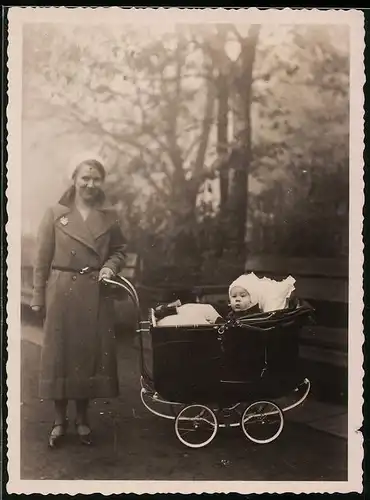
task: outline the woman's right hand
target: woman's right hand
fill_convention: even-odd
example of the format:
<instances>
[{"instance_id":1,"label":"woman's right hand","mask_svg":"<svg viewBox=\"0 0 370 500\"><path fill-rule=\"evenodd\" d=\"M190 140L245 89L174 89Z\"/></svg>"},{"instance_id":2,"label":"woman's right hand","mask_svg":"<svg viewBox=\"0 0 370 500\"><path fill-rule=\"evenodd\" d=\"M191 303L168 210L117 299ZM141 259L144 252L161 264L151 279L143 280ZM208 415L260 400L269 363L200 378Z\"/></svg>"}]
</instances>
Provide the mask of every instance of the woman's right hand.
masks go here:
<instances>
[{"instance_id":1,"label":"woman's right hand","mask_svg":"<svg viewBox=\"0 0 370 500\"><path fill-rule=\"evenodd\" d=\"M34 305L36 306L33 306L31 307L33 312L38 313L40 313L42 310L42 306Z\"/></svg>"}]
</instances>

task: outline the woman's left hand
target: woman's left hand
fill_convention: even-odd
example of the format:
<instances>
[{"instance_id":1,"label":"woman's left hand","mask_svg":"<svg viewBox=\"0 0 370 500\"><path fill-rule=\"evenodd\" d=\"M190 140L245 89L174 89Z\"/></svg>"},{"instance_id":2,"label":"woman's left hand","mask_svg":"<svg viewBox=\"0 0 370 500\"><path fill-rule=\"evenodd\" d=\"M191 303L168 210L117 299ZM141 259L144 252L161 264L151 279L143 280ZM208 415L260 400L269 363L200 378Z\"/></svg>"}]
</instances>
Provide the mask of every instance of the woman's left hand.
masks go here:
<instances>
[{"instance_id":1,"label":"woman's left hand","mask_svg":"<svg viewBox=\"0 0 370 500\"><path fill-rule=\"evenodd\" d=\"M114 272L110 268L106 267L104 267L100 270L99 277L99 281L101 281L106 278L106 279L110 279L114 276Z\"/></svg>"}]
</instances>

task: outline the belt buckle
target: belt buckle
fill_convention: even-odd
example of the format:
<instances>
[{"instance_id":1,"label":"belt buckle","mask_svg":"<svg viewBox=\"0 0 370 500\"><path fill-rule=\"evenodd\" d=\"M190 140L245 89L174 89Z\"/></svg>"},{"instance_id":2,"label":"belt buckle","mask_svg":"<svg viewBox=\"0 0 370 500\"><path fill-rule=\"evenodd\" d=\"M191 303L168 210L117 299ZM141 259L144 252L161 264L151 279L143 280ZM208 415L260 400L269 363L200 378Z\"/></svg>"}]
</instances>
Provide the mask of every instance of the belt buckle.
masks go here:
<instances>
[{"instance_id":1,"label":"belt buckle","mask_svg":"<svg viewBox=\"0 0 370 500\"><path fill-rule=\"evenodd\" d=\"M82 268L79 272L79 274L83 275L84 274L85 274L89 271L90 267L89 266Z\"/></svg>"}]
</instances>

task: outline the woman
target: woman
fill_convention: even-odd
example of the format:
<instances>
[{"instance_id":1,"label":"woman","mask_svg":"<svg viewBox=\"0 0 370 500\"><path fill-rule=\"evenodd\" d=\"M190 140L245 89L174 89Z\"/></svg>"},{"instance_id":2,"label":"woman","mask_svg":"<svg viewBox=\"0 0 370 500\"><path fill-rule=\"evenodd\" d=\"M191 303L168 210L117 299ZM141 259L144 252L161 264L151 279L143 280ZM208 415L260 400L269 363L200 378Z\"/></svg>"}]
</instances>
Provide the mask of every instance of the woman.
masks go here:
<instances>
[{"instance_id":1,"label":"woman","mask_svg":"<svg viewBox=\"0 0 370 500\"><path fill-rule=\"evenodd\" d=\"M47 210L40 227L38 238L38 248L35 262L32 307L35 312L44 314L44 344L42 349L39 398L55 400L55 419L49 438L49 446L54 448L65 434L67 427L67 403L71 399L76 401L76 430L82 444L91 444L91 430L88 419L88 404L90 399L116 397L118 393L118 383L113 319L114 315L113 304L105 290L106 286L101 282L105 278L111 278L120 271L125 259L126 241L121 231L117 215L111 206L107 205L102 188L106 174L102 161L87 157L75 165L71 176L72 184L57 205Z\"/></svg>"}]
</instances>

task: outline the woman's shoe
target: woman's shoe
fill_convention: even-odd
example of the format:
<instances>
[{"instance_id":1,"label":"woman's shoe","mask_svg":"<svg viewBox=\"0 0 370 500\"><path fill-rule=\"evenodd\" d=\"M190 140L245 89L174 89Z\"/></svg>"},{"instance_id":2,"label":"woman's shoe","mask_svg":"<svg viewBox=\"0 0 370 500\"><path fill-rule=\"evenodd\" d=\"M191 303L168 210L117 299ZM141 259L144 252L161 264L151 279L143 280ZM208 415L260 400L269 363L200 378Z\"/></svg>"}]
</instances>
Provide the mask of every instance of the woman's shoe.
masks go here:
<instances>
[{"instance_id":1,"label":"woman's shoe","mask_svg":"<svg viewBox=\"0 0 370 500\"><path fill-rule=\"evenodd\" d=\"M89 446L92 445L92 437L91 439L92 432L88 424L81 422L75 422L76 430L81 444Z\"/></svg>"},{"instance_id":2,"label":"woman's shoe","mask_svg":"<svg viewBox=\"0 0 370 500\"><path fill-rule=\"evenodd\" d=\"M49 448L54 449L58 447L60 445L64 438L68 427L68 422L67 420L63 423L58 423L60 424L55 423L53 424L52 429L49 436L48 443Z\"/></svg>"}]
</instances>

